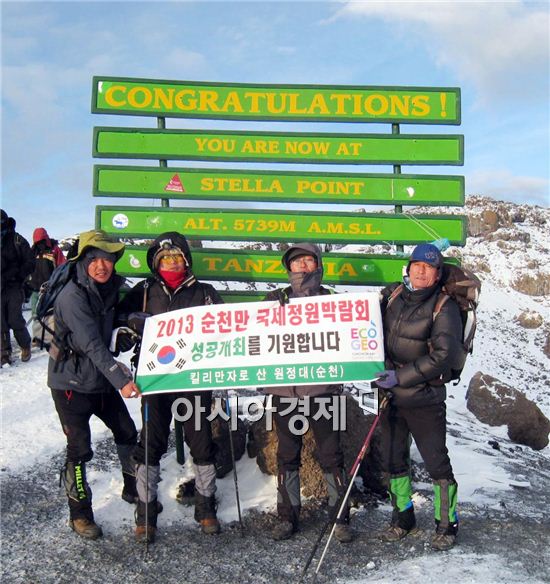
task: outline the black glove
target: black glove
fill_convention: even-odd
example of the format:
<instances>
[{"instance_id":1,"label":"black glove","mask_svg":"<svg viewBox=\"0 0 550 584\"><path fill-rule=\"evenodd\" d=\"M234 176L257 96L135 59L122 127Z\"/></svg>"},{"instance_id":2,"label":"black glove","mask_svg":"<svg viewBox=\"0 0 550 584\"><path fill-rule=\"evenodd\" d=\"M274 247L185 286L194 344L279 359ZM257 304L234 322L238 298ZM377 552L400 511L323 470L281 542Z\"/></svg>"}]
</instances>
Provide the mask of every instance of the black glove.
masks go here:
<instances>
[{"instance_id":1,"label":"black glove","mask_svg":"<svg viewBox=\"0 0 550 584\"><path fill-rule=\"evenodd\" d=\"M289 298L285 290L286 289L277 289L275 292L276 299L278 300L281 306L285 306L284 305L289 303Z\"/></svg>"},{"instance_id":2,"label":"black glove","mask_svg":"<svg viewBox=\"0 0 550 584\"><path fill-rule=\"evenodd\" d=\"M130 329L136 333L141 337L143 334L146 319L152 315L146 312L132 312L128 317L128 325Z\"/></svg>"},{"instance_id":3,"label":"black glove","mask_svg":"<svg viewBox=\"0 0 550 584\"><path fill-rule=\"evenodd\" d=\"M130 329L125 327L121 327L117 333L115 345L115 350L117 354L122 352L123 353L128 351L140 340L140 336Z\"/></svg>"}]
</instances>

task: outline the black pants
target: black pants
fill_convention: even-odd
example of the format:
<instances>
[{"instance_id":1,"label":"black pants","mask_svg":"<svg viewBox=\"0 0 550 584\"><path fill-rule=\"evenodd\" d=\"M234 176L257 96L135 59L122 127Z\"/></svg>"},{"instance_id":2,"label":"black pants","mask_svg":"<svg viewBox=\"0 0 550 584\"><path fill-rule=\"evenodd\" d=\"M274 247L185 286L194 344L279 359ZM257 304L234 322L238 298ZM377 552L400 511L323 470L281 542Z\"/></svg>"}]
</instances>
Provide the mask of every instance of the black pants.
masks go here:
<instances>
[{"instance_id":1,"label":"black pants","mask_svg":"<svg viewBox=\"0 0 550 584\"><path fill-rule=\"evenodd\" d=\"M139 464L145 464L145 403L148 403L148 429L149 465L159 465L161 457L167 452L172 416L172 405L177 399L184 398L192 404L193 414L188 420L183 422L185 440L190 450L193 461L196 465L214 464L216 448L212 440L211 423L206 419L211 413L212 391L203 392L187 393L188 392L145 395L142 399L142 416L143 424L138 444L135 450L134 457ZM181 406L177 411L185 417L186 408ZM198 401L198 405L203 409L200 413L196 411L196 397Z\"/></svg>"},{"instance_id":2,"label":"black pants","mask_svg":"<svg viewBox=\"0 0 550 584\"><path fill-rule=\"evenodd\" d=\"M67 438L67 461L76 463L90 461L94 455L91 446L91 434L89 421L92 415L98 416L113 434L115 445L135 445L137 436L137 430L122 398L118 392L114 391L103 393L84 393L73 391L65 391L52 389L51 393L65 434Z\"/></svg>"},{"instance_id":3,"label":"black pants","mask_svg":"<svg viewBox=\"0 0 550 584\"><path fill-rule=\"evenodd\" d=\"M21 348L29 348L31 344L31 340L22 312L22 305L24 301L24 293L22 287L18 285L8 285L2 290L1 299L1 349L3 354L11 353L10 334L10 329L12 329L16 340Z\"/></svg>"},{"instance_id":4,"label":"black pants","mask_svg":"<svg viewBox=\"0 0 550 584\"><path fill-rule=\"evenodd\" d=\"M453 480L453 473L446 445L446 403L441 403L425 407L409 408L401 408L390 405L388 412L381 417L381 445L383 470L391 476L400 476L409 473L409 433L412 435L429 474L432 480L446 479Z\"/></svg>"},{"instance_id":5,"label":"black pants","mask_svg":"<svg viewBox=\"0 0 550 584\"><path fill-rule=\"evenodd\" d=\"M333 429L332 417L328 419L321 415L318 420L313 419L320 407L320 402L313 396L310 400L310 414L306 416L315 438L320 466L324 472L330 472L334 469L342 468L344 464L344 458L340 443L340 432ZM288 402L281 402L281 396L274 395L272 402L276 410L273 415L278 439L277 461L279 471L290 471L299 469L301 461L302 435L297 435L291 431L290 422L293 415L297 414L296 410L281 416L280 412L288 408ZM332 395L323 395L318 398L332 398ZM301 424L297 423L296 428Z\"/></svg>"}]
</instances>

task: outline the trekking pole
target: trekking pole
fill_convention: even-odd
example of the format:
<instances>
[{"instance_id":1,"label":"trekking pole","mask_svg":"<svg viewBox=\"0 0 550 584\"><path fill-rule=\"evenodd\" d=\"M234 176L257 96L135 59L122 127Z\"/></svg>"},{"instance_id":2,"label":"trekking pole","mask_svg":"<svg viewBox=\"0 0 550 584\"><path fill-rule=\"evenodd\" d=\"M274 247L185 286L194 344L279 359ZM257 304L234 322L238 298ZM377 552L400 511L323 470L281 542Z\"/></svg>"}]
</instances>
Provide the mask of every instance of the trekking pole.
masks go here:
<instances>
[{"instance_id":1,"label":"trekking pole","mask_svg":"<svg viewBox=\"0 0 550 584\"><path fill-rule=\"evenodd\" d=\"M230 449L233 469L233 473L237 505L238 515L240 526L241 532L241 536L244 537L244 525L242 520L240 502L238 486L238 482L233 438L231 426L231 410L230 405L229 394L228 392L226 402L226 410L228 417L228 425L229 435Z\"/></svg>"},{"instance_id":2,"label":"trekking pole","mask_svg":"<svg viewBox=\"0 0 550 584\"><path fill-rule=\"evenodd\" d=\"M333 508L339 508L335 518L333 513L323 527L309 556L300 578L299 583L303 582L305 576L325 533L332 523L332 529L314 574L313 582L315 582L334 532L337 521L345 508L346 504L360 466L368 450L374 432L382 414L385 410L389 402L389 399L386 395L381 401L378 413L375 418L352 467L349 474L351 478L346 491ZM337 507L341 500L340 508Z\"/></svg>"},{"instance_id":3,"label":"trekking pole","mask_svg":"<svg viewBox=\"0 0 550 584\"><path fill-rule=\"evenodd\" d=\"M149 507L149 443L148 429L149 410L147 397L143 396L144 404L145 448L145 460L146 484L145 489L146 493L145 502L145 530L146 556L148 555L149 547L149 522L148 524L149 515L148 511Z\"/></svg>"}]
</instances>

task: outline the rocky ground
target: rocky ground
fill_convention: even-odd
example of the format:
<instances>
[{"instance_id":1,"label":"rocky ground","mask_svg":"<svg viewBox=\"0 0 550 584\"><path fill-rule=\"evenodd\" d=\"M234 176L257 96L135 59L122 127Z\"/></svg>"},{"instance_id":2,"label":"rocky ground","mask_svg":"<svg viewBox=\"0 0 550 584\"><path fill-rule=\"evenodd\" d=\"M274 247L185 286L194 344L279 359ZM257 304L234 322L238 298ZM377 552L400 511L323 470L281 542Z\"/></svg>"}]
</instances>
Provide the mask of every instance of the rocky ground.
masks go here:
<instances>
[{"instance_id":1,"label":"rocky ground","mask_svg":"<svg viewBox=\"0 0 550 584\"><path fill-rule=\"evenodd\" d=\"M47 464L37 465L23 474L10 474L2 480L2 582L12 584L30 582L50 583L77 582L100 583L120 582L129 583L177 582L196 583L281 583L298 582L301 571L325 519L324 510L315 503L305 504L301 531L290 541L273 543L268 534L275 518L269 513L246 513L244 536L236 524L225 524L219 536L205 536L187 519L159 529L158 542L148 548L136 544L132 536L133 514L129 504L124 525L95 542L84 541L68 530L64 494L55 487L57 471L64 457L60 453ZM367 498L354 513L352 523L357 535L356 540L347 546L333 541L318 578L318 582L393 581L403 561L413 562L418 570L426 570L425 582L451 580L429 571L445 556L445 563L460 563L463 582L479 582L479 562L496 562L495 569L503 575L500 582L550 582L550 515L547 504L550 485L550 470L543 454L505 442L493 443L494 452L512 475L520 477L515 488L501 493L498 500L486 505L462 504L459 543L452 551L445 553L431 551L429 544L432 528L431 495L426 483L420 482L416 502L420 533L395 544L383 544L376 535L387 522L390 511L386 503ZM98 445L93 465L115 471L115 457L108 440ZM506 574L513 574L513 580L507 580ZM315 568L315 561L310 570L310 578Z\"/></svg>"}]
</instances>

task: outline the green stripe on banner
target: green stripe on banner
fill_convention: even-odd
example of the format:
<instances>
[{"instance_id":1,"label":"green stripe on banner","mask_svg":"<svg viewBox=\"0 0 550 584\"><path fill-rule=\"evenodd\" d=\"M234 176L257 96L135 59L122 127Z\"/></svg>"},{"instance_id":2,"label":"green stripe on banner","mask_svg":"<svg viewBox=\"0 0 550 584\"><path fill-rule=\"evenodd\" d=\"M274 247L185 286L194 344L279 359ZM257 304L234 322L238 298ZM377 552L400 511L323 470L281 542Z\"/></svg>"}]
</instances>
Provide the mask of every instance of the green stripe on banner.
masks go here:
<instances>
[{"instance_id":1,"label":"green stripe on banner","mask_svg":"<svg viewBox=\"0 0 550 584\"><path fill-rule=\"evenodd\" d=\"M172 159L197 160L257 161L300 163L363 164L407 164L416 165L435 164L462 165L464 161L463 135L393 134L347 134L319 133L313 134L297 133L182 130L166 130L135 128L118 128L96 127L94 131L93 146L93 157L116 158Z\"/></svg>"},{"instance_id":2,"label":"green stripe on banner","mask_svg":"<svg viewBox=\"0 0 550 584\"><path fill-rule=\"evenodd\" d=\"M96 226L120 237L138 237L151 238L168 231L178 231L190 239L253 241L316 241L350 243L365 242L414 244L446 237L452 245L464 244L466 236L466 217L455 215L421 215L358 213L330 213L259 211L186 209L182 208L114 207L98 206L96 210Z\"/></svg>"},{"instance_id":3,"label":"green stripe on banner","mask_svg":"<svg viewBox=\"0 0 550 584\"><path fill-rule=\"evenodd\" d=\"M282 385L292 385L322 383L343 383L355 381L367 381L375 378L376 373L384 369L384 362L346 362L330 364L324 363L314 363L298 365L273 365L258 367L213 368L198 369L161 375L138 375L137 382L143 394L153 393L215 389L222 389ZM308 377L300 377L298 373L300 369L306 367Z\"/></svg>"},{"instance_id":4,"label":"green stripe on banner","mask_svg":"<svg viewBox=\"0 0 550 584\"><path fill-rule=\"evenodd\" d=\"M279 172L186 168L160 168L124 166L94 165L94 196L140 198L168 198L172 199L323 203L363 204L464 205L464 176L389 174Z\"/></svg>"}]
</instances>

